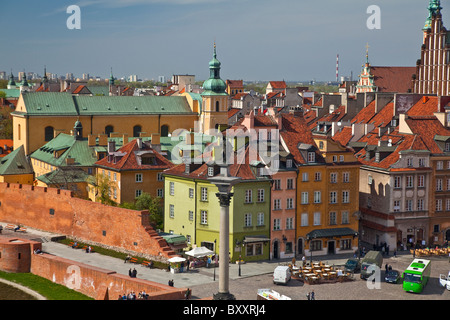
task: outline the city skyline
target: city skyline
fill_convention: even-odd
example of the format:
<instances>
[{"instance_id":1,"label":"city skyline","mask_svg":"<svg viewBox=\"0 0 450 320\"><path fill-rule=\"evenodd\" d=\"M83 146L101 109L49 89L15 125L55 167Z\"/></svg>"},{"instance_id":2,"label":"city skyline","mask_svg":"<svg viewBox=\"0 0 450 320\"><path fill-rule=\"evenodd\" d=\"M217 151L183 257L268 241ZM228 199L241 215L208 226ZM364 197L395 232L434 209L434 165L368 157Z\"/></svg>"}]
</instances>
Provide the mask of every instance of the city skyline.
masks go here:
<instances>
[{"instance_id":1,"label":"city skyline","mask_svg":"<svg viewBox=\"0 0 450 320\"><path fill-rule=\"evenodd\" d=\"M370 45L369 58L372 65L383 66L414 66L420 57L421 32L428 14L428 0L414 1L399 0L394 3L384 0L372 2L351 0L336 1L323 0L320 5L290 0L283 0L278 2L247 0L175 0L81 1L69 0L62 1L50 0L44 4L26 1L27 6L5 3L4 11L8 17L17 17L18 23L12 26L10 19L3 19L0 24L6 31L2 37L9 49L4 52L0 70L16 74L23 71L42 74L45 65L48 72L64 75L70 72L80 79L83 73L108 78L112 67L115 77L120 78L135 74L141 79L156 79L160 76L168 77L174 74L194 74L197 80L205 80L208 76L207 62L211 59L214 40L217 45L218 58L222 63L222 79L308 81L306 80L333 81L336 75L336 55L339 54L339 77L352 75L355 80L365 60L366 43ZM70 15L65 10L71 5L79 5L81 12L81 30L68 30L66 23ZM370 5L378 5L381 11L381 29L368 29L367 21L371 15L366 11ZM443 4L443 20L445 25L449 9Z\"/></svg>"}]
</instances>

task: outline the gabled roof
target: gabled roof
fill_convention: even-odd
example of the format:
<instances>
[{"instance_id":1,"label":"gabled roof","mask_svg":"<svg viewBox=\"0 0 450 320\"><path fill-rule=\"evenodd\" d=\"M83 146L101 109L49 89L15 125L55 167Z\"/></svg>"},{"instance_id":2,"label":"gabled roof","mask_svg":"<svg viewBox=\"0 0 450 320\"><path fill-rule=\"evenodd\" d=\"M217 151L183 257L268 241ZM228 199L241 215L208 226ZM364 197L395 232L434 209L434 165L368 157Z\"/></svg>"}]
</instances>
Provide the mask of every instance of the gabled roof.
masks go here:
<instances>
[{"instance_id":1,"label":"gabled roof","mask_svg":"<svg viewBox=\"0 0 450 320\"><path fill-rule=\"evenodd\" d=\"M35 151L29 156L32 158L44 162L56 167L72 166L75 167L79 166L86 167L92 167L97 160L94 147L89 147L87 139L80 140L76 140L74 136L62 133L60 133L53 139ZM67 164L65 159L73 159L73 164ZM60 156L55 158L55 152L61 152Z\"/></svg>"},{"instance_id":2,"label":"gabled roof","mask_svg":"<svg viewBox=\"0 0 450 320\"><path fill-rule=\"evenodd\" d=\"M415 104L407 111L407 115L410 116L424 116L428 115L432 116L435 112L441 112L444 110L439 110L439 101L440 97L434 96L424 96Z\"/></svg>"},{"instance_id":3,"label":"gabled roof","mask_svg":"<svg viewBox=\"0 0 450 320\"><path fill-rule=\"evenodd\" d=\"M109 161L108 155L95 163L97 166L104 167L119 171L124 170L146 170L159 169L164 170L173 167L173 163L166 159L165 157L152 147L150 143L146 142L142 142L142 148L140 149L138 145L138 139L135 139L120 148L114 152L121 155L117 161ZM154 163L150 164L143 164L139 157L147 155L154 157Z\"/></svg>"},{"instance_id":4,"label":"gabled roof","mask_svg":"<svg viewBox=\"0 0 450 320\"><path fill-rule=\"evenodd\" d=\"M2 158L0 158L0 175L11 175L30 174L34 173L33 169L26 156L23 145L21 146Z\"/></svg>"},{"instance_id":5,"label":"gabled roof","mask_svg":"<svg viewBox=\"0 0 450 320\"><path fill-rule=\"evenodd\" d=\"M331 138L335 141L338 142L342 145L345 146L349 143L353 136L351 127L343 127L341 130L337 131L333 137Z\"/></svg>"},{"instance_id":6,"label":"gabled roof","mask_svg":"<svg viewBox=\"0 0 450 320\"><path fill-rule=\"evenodd\" d=\"M377 88L378 92L390 92L407 93L412 86L412 77L416 72L416 67L395 67L375 66L371 66L371 73L374 78L374 84Z\"/></svg>"},{"instance_id":7,"label":"gabled roof","mask_svg":"<svg viewBox=\"0 0 450 320\"><path fill-rule=\"evenodd\" d=\"M285 81L269 81L270 86L275 89L285 89L287 86Z\"/></svg>"},{"instance_id":8,"label":"gabled roof","mask_svg":"<svg viewBox=\"0 0 450 320\"><path fill-rule=\"evenodd\" d=\"M446 136L450 138L450 130L444 127L440 121L434 116L415 117L411 116L405 120L409 127L413 133L419 135L423 141L426 149L432 153L437 154L443 153L443 151L438 145L434 139L436 135L442 136Z\"/></svg>"},{"instance_id":9,"label":"gabled roof","mask_svg":"<svg viewBox=\"0 0 450 320\"><path fill-rule=\"evenodd\" d=\"M226 85L230 87L231 88L243 88L243 80L226 80Z\"/></svg>"}]
</instances>

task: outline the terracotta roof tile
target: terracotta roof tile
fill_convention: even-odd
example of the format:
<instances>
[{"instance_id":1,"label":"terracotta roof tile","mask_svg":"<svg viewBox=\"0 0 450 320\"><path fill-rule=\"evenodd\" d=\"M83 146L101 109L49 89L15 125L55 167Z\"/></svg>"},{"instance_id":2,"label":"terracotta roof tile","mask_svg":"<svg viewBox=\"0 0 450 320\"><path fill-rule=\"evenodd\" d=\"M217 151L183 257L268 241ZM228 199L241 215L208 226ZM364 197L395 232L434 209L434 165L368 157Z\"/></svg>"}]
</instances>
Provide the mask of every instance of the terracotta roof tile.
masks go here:
<instances>
[{"instance_id":1,"label":"terracotta roof tile","mask_svg":"<svg viewBox=\"0 0 450 320\"><path fill-rule=\"evenodd\" d=\"M406 93L412 86L412 75L416 73L416 67L393 67L371 66L371 73L374 77L374 83L376 87L377 85L378 92L393 92Z\"/></svg>"}]
</instances>

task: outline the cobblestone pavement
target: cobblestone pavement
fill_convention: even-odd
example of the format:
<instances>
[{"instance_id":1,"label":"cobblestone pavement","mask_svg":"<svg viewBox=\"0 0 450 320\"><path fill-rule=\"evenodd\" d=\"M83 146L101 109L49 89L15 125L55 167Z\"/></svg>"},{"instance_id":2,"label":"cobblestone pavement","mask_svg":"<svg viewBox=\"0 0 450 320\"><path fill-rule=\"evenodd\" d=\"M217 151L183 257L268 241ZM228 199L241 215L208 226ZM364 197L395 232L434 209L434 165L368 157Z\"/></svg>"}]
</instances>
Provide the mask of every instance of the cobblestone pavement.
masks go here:
<instances>
[{"instance_id":1,"label":"cobblestone pavement","mask_svg":"<svg viewBox=\"0 0 450 320\"><path fill-rule=\"evenodd\" d=\"M450 267L449 258L439 257L432 257L431 279L422 294L414 294L403 292L401 285L389 284L384 282L384 265L387 263L400 272L404 270L413 259L411 254L404 252L395 258L391 257L384 259L381 275L381 289L368 289L366 281L360 279L358 273L355 277L354 281L342 283L308 285L296 280L291 280L287 286L274 285L272 281L272 272L278 264L287 264L290 260L263 261L241 264L243 265L230 264L230 282L229 291L239 300L256 300L257 289L272 289L295 300L306 300L306 294L314 289L316 300L450 300L450 292L439 286L439 274L448 274ZM218 292L219 282L219 270L212 268L201 268L178 274L172 274L163 270L151 269L123 262L122 260L93 253L88 254L80 250L73 249L68 246L53 242L46 242L54 235L35 230L29 229L29 232L20 234L4 230L2 236L25 238L39 240L44 238L43 250L51 254L101 268L114 271L118 273L127 275L130 268L136 268L138 272L138 278L160 283L167 284L169 279L174 279L175 287L182 288L188 287L192 289L192 299L208 299ZM314 257L314 261L323 261L331 265L342 266L351 255L331 255L329 256ZM239 277L239 267L242 271Z\"/></svg>"},{"instance_id":2,"label":"cobblestone pavement","mask_svg":"<svg viewBox=\"0 0 450 320\"><path fill-rule=\"evenodd\" d=\"M401 272L405 270L413 258L410 254L401 255L396 258L392 257L384 259L381 274L381 278L380 289L368 289L367 281L359 279L359 274L355 274L354 281L339 283L334 283L309 285L297 280L291 280L286 286L273 284L272 279L272 274L266 274L239 279L234 279L230 280L230 293L234 294L237 300L255 300L256 296L257 290L264 288L271 289L289 297L294 300L307 300L306 296L308 292L314 291L316 300L450 300L450 292L439 285L439 274L448 274L450 268L450 264L447 257L432 257L431 277L427 285L421 294L416 294L404 292L401 284L392 284L384 282L384 266L387 262L393 269ZM203 298L211 296L217 291L217 285L207 284L200 286L194 286L192 289L194 294L193 298Z\"/></svg>"}]
</instances>

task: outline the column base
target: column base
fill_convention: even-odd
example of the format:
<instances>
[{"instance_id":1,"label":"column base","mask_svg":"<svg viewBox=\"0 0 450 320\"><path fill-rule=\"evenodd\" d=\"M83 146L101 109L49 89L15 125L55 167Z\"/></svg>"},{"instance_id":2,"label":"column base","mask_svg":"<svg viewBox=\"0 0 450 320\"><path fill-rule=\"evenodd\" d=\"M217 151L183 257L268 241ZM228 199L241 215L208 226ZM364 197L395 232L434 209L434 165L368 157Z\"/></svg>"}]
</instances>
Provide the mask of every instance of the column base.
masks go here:
<instances>
[{"instance_id":1,"label":"column base","mask_svg":"<svg viewBox=\"0 0 450 320\"><path fill-rule=\"evenodd\" d=\"M220 293L220 292L216 294L213 294L213 300L236 300L235 296L233 294L229 293Z\"/></svg>"}]
</instances>

